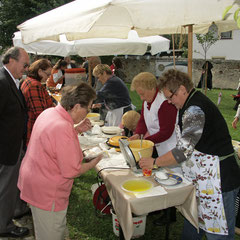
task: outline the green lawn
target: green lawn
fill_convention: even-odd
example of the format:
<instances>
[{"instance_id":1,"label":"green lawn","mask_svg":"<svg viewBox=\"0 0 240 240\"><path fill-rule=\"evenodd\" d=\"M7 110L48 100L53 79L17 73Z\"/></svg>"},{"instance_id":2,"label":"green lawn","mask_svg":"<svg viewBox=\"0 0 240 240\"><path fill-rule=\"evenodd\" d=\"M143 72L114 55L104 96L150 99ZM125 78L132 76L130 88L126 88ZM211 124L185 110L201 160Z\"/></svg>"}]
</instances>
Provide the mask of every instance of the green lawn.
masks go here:
<instances>
[{"instance_id":1,"label":"green lawn","mask_svg":"<svg viewBox=\"0 0 240 240\"><path fill-rule=\"evenodd\" d=\"M75 180L73 189L70 197L70 201L67 218L70 235L70 239L75 240L106 240L117 239L113 232L112 219L112 215L100 216L95 211L92 200L91 185L97 182L95 170L92 170ZM218 94L222 91L222 99L219 108L227 122L230 133L233 139L240 141L240 123L239 125L239 129L235 130L231 127L231 123L235 114L233 108L235 104L230 94L236 94L236 90L226 90L214 89L207 92L207 96L215 103L217 103ZM157 240L165 239L165 231L164 227L157 227L151 222L159 216L151 214L147 216L147 221L145 235L139 239L152 240L159 239ZM180 239L180 236L183 222L183 218L179 212L177 218L177 222L171 226L169 240L176 240ZM134 105L139 109L141 109L141 101L135 92L130 92L131 98ZM236 236L235 240L240 240L240 236Z\"/></svg>"}]
</instances>

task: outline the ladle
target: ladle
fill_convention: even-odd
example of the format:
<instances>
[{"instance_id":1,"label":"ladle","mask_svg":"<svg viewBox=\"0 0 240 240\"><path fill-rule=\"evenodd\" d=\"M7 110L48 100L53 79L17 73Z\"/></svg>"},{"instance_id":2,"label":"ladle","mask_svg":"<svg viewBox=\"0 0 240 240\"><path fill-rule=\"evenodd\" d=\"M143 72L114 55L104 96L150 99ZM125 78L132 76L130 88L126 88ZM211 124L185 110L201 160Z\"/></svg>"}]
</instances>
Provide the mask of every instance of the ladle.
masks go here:
<instances>
[{"instance_id":1,"label":"ladle","mask_svg":"<svg viewBox=\"0 0 240 240\"><path fill-rule=\"evenodd\" d=\"M143 135L142 133L140 136L141 141L140 144L140 148L142 148Z\"/></svg>"}]
</instances>

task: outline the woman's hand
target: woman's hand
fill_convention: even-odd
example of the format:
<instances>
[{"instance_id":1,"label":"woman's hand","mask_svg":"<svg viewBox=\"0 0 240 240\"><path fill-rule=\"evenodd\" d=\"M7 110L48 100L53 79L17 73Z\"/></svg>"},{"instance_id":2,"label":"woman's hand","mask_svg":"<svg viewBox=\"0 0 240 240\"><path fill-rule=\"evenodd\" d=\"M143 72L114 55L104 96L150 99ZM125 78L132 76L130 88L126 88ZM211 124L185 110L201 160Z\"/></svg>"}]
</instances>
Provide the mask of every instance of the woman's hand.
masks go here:
<instances>
[{"instance_id":1,"label":"woman's hand","mask_svg":"<svg viewBox=\"0 0 240 240\"><path fill-rule=\"evenodd\" d=\"M135 134L128 139L130 140L135 140L140 139L140 138L139 134Z\"/></svg>"},{"instance_id":2,"label":"woman's hand","mask_svg":"<svg viewBox=\"0 0 240 240\"><path fill-rule=\"evenodd\" d=\"M152 169L153 167L154 158L141 158L139 162L139 166L142 168Z\"/></svg>"},{"instance_id":3,"label":"woman's hand","mask_svg":"<svg viewBox=\"0 0 240 240\"><path fill-rule=\"evenodd\" d=\"M239 120L237 116L232 123L232 127L235 129L237 129L237 124Z\"/></svg>"},{"instance_id":4,"label":"woman's hand","mask_svg":"<svg viewBox=\"0 0 240 240\"><path fill-rule=\"evenodd\" d=\"M103 155L100 155L98 156L90 161L91 162L83 163L82 165L79 173L77 174L79 175L73 176L75 177L73 178L78 177L86 172L91 169L95 167L98 162L102 159Z\"/></svg>"},{"instance_id":5,"label":"woman's hand","mask_svg":"<svg viewBox=\"0 0 240 240\"><path fill-rule=\"evenodd\" d=\"M89 119L87 118L86 118L80 122L75 128L75 130L79 133L85 132L91 129L92 125L91 127L91 123Z\"/></svg>"},{"instance_id":6,"label":"woman's hand","mask_svg":"<svg viewBox=\"0 0 240 240\"><path fill-rule=\"evenodd\" d=\"M91 163L93 163L93 166L91 167L93 167L102 159L103 155L102 154L100 155L95 158L91 160Z\"/></svg>"}]
</instances>

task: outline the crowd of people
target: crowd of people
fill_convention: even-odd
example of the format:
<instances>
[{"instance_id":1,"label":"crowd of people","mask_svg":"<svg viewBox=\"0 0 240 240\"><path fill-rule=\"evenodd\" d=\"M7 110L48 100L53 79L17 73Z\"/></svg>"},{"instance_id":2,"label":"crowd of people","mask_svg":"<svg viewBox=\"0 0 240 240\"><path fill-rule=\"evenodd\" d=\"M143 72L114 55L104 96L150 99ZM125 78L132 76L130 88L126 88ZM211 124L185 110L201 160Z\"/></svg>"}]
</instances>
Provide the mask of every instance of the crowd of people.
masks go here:
<instances>
[{"instance_id":1,"label":"crowd of people","mask_svg":"<svg viewBox=\"0 0 240 240\"><path fill-rule=\"evenodd\" d=\"M107 126L122 126L130 140L143 138L154 142L155 151L151 158L141 158L139 164L141 168L155 168L168 166L171 170L182 175L196 187L196 196L198 205L199 223L200 232L185 219L182 236L183 240L200 239L205 234L208 240L234 239L235 215L234 205L239 191L240 181L240 173L227 125L222 115L216 106L204 95L195 89L192 81L187 74L174 69L166 71L159 80L160 84L152 73L142 72L135 76L131 83L131 90L136 91L142 101L142 108L140 113L136 112L126 85L126 77L120 58L114 57L112 61L113 65L102 64L99 57L89 57L82 66L86 69L87 76L86 81L75 85L64 86L64 69L76 67L69 56L60 60L53 66L49 60L44 58L39 59L30 64L29 56L24 49L17 47L12 47L5 52L2 60L4 65L0 70L0 127L2 135L0 142L0 237L22 237L29 234L29 230L25 227L19 227L14 224L13 219L31 211L33 219L36 239L63 239L66 226L66 217L69 200L74 178L78 177L94 167L102 159L101 155L89 162L83 162L83 155L77 134L87 131L91 128L91 121L85 117L89 111L99 111ZM47 88L55 88L60 83L62 97L59 103L55 104L48 92ZM170 215L172 221L176 221L176 215L175 208L166 210L166 216ZM166 224L163 217L155 221L156 225ZM237 127L240 111L233 123L233 127ZM28 78L19 81L26 72Z\"/></svg>"}]
</instances>

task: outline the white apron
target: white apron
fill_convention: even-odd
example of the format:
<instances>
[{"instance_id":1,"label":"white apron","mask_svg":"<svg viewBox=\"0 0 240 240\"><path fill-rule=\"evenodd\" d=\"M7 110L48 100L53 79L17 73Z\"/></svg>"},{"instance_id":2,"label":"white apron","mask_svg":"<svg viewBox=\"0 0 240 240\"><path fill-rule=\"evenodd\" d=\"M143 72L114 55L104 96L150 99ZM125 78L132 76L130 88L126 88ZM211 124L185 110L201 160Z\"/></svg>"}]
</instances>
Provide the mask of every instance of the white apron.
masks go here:
<instances>
[{"instance_id":1,"label":"white apron","mask_svg":"<svg viewBox=\"0 0 240 240\"><path fill-rule=\"evenodd\" d=\"M135 107L135 106L131 104L131 105L126 106L111 110L108 110L105 120L105 126L119 126L121 123L122 116L123 114L124 108L131 106L134 111Z\"/></svg>"},{"instance_id":2,"label":"white apron","mask_svg":"<svg viewBox=\"0 0 240 240\"><path fill-rule=\"evenodd\" d=\"M154 101L152 102L150 110L147 107L147 103L145 100L144 105L144 118L149 134L152 135L160 131L161 126L159 126L158 111L162 104L166 99L164 95L164 94L159 92L156 97ZM167 140L163 142L155 144L158 154L158 156L161 156L173 149L176 145L176 140L177 142L176 136L175 129L171 137ZM180 167L176 165L176 166L169 167L172 171L176 172L181 173L181 169Z\"/></svg>"},{"instance_id":3,"label":"white apron","mask_svg":"<svg viewBox=\"0 0 240 240\"><path fill-rule=\"evenodd\" d=\"M227 221L226 221L222 195L221 189L220 168L220 162L219 158L220 157L201 153L195 149L190 159L186 161L181 164L184 177L195 185L196 189L196 193L198 208L199 227L205 231L210 233L224 235L228 235ZM179 138L180 130L178 125L177 135Z\"/></svg>"}]
</instances>

